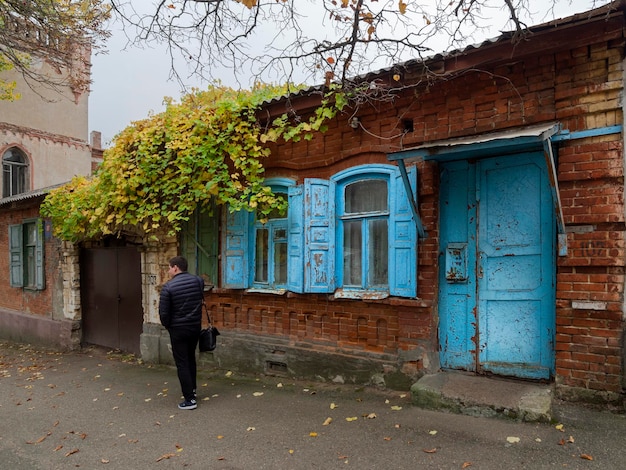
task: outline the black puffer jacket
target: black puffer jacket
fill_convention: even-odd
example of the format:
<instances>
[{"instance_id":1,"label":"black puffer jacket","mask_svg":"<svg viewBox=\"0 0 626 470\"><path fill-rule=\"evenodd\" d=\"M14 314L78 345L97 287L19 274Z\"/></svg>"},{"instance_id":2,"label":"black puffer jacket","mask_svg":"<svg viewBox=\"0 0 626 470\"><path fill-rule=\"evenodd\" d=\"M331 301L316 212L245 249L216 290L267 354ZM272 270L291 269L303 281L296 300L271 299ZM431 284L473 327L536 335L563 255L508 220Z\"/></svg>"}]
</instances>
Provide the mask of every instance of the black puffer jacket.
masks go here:
<instances>
[{"instance_id":1,"label":"black puffer jacket","mask_svg":"<svg viewBox=\"0 0 626 470\"><path fill-rule=\"evenodd\" d=\"M200 330L202 317L202 308L204 285L204 280L200 277L194 275L187 272L180 272L164 285L160 294L159 313L161 324L168 329L179 327L196 327Z\"/></svg>"}]
</instances>

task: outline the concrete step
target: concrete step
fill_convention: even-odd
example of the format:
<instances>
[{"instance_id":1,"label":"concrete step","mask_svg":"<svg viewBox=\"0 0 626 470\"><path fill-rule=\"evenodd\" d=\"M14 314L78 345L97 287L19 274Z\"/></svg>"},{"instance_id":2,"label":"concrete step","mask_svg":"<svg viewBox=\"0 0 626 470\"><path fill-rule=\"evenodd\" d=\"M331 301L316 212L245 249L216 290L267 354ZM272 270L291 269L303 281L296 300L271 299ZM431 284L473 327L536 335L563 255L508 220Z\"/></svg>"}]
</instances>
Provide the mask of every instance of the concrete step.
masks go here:
<instances>
[{"instance_id":1,"label":"concrete step","mask_svg":"<svg viewBox=\"0 0 626 470\"><path fill-rule=\"evenodd\" d=\"M412 401L414 405L425 409L446 410L467 415L480 416L502 416L521 421L534 422L550 422L552 418L552 409L553 389L552 385L520 380L483 376L469 373L453 371L445 371L434 374L426 375L417 381L411 388Z\"/></svg>"}]
</instances>

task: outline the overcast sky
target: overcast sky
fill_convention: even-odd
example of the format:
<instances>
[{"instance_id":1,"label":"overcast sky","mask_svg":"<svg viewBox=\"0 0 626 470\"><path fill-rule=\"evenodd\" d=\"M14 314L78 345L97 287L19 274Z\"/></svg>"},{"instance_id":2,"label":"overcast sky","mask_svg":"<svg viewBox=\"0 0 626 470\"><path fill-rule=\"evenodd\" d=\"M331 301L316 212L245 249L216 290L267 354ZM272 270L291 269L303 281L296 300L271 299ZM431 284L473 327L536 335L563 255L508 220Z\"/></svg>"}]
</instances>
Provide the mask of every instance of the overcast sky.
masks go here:
<instances>
[{"instance_id":1,"label":"overcast sky","mask_svg":"<svg viewBox=\"0 0 626 470\"><path fill-rule=\"evenodd\" d=\"M163 97L168 96L178 99L181 95L181 85L170 77L170 59L165 48L142 49L132 48L124 50L127 38L119 31L113 31L113 35L109 40L107 45L108 55L99 54L92 56L92 84L89 105L89 131L101 131L103 147L108 147L114 136L132 122L147 117L150 112L158 113L163 110ZM582 12L592 8L593 0L560 0L557 6L557 19L576 13ZM185 82L187 86L203 86L205 85L192 77ZM221 79L225 85L236 86L229 82L229 76L226 72ZM185 64L178 64L177 69L182 77L186 69ZM536 24L553 18L535 20L532 24ZM498 35L498 31L494 31L487 36L494 37ZM549 0L532 0L544 3ZM609 0L599 0L603 4Z\"/></svg>"}]
</instances>

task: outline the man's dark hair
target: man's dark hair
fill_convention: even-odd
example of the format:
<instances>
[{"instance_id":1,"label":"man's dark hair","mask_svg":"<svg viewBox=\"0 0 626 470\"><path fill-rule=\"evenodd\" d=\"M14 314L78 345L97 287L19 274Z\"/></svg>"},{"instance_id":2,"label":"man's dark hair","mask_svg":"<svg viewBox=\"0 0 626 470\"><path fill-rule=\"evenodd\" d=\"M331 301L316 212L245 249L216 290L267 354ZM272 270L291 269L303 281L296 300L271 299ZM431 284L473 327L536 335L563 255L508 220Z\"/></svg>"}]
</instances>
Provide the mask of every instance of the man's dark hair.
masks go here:
<instances>
[{"instance_id":1,"label":"man's dark hair","mask_svg":"<svg viewBox=\"0 0 626 470\"><path fill-rule=\"evenodd\" d=\"M169 262L170 267L177 266L181 271L186 272L188 269L188 264L187 259L181 256L176 256L172 258L171 258Z\"/></svg>"}]
</instances>

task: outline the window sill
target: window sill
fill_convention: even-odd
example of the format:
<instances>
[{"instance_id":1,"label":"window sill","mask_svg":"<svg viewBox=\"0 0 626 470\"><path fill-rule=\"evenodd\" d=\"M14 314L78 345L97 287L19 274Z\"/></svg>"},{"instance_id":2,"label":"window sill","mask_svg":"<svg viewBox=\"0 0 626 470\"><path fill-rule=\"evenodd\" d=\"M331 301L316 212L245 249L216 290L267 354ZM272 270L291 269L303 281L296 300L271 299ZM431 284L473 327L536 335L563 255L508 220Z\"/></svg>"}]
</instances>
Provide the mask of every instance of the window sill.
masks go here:
<instances>
[{"instance_id":1,"label":"window sill","mask_svg":"<svg viewBox=\"0 0 626 470\"><path fill-rule=\"evenodd\" d=\"M349 290L337 289L333 295L333 298L338 299L350 299L373 300L383 300L389 297L389 292L385 291L377 291L355 290Z\"/></svg>"},{"instance_id":2,"label":"window sill","mask_svg":"<svg viewBox=\"0 0 626 470\"><path fill-rule=\"evenodd\" d=\"M288 292L287 291L286 289L275 289L253 288L249 288L251 289L246 289L246 293L260 293L267 294L280 295L284 295Z\"/></svg>"}]
</instances>

